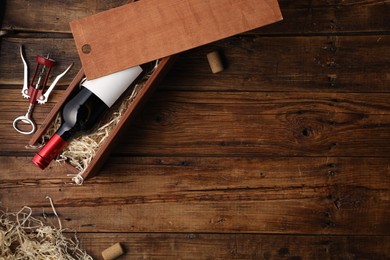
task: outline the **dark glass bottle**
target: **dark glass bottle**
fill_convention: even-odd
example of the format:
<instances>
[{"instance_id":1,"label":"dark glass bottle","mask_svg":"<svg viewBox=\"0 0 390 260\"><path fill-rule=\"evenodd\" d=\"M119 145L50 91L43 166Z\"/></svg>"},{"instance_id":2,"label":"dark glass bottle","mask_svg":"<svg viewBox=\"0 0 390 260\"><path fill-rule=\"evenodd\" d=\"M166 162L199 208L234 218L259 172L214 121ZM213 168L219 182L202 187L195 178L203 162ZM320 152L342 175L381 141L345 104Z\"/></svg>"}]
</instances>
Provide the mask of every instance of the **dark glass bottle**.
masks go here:
<instances>
[{"instance_id":1,"label":"dark glass bottle","mask_svg":"<svg viewBox=\"0 0 390 260\"><path fill-rule=\"evenodd\" d=\"M33 158L32 162L42 169L46 168L68 144L72 139L93 130L95 126L106 112L132 83L139 77L143 69L139 66L132 68L90 81L85 81L79 91L75 94L66 102L61 111L62 123L58 130Z\"/></svg>"}]
</instances>

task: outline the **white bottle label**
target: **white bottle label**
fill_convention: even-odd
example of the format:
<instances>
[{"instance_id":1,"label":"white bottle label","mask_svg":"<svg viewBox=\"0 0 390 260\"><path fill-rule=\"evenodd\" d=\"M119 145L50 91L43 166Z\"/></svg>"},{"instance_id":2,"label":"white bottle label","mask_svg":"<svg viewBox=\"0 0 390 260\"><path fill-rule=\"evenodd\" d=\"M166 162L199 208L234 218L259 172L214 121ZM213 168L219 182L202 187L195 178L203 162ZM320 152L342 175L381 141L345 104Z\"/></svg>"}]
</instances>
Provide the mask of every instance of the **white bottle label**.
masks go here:
<instances>
[{"instance_id":1,"label":"white bottle label","mask_svg":"<svg viewBox=\"0 0 390 260\"><path fill-rule=\"evenodd\" d=\"M142 72L142 68L140 66L136 66L131 68L124 70L105 76L95 79L91 80L87 80L81 84L97 96L110 108L115 102L123 93L134 81Z\"/></svg>"}]
</instances>

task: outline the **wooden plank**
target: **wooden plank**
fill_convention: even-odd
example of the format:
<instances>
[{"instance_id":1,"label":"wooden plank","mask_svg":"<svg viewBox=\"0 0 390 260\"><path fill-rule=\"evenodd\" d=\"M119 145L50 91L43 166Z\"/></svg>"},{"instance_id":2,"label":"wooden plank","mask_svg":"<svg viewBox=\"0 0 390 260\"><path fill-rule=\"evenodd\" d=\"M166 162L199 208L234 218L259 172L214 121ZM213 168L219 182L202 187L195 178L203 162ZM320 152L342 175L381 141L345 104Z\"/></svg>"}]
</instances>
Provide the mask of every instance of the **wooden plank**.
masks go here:
<instances>
[{"instance_id":1,"label":"wooden plank","mask_svg":"<svg viewBox=\"0 0 390 260\"><path fill-rule=\"evenodd\" d=\"M219 91L294 91L317 92L389 92L390 73L388 74L390 37L378 35L374 36L289 37L234 37L180 55L180 59L169 74L167 79L162 84L161 89L208 91L212 90ZM62 72L71 62L75 62L75 66L59 84L64 85L69 84L81 66L72 40L57 38L46 39L26 38L3 38L0 53L0 85L8 84L21 85L23 78L23 65L19 56L19 46L24 43L26 50L26 58L30 63L30 76L33 71L35 55L44 55L48 52L52 53L52 57L58 61L58 65L52 73L52 77ZM212 74L207 63L206 54L213 49L220 49L224 55L227 67L223 73Z\"/></svg>"},{"instance_id":2,"label":"wooden plank","mask_svg":"<svg viewBox=\"0 0 390 260\"><path fill-rule=\"evenodd\" d=\"M59 81L58 85L68 85L75 76L81 67L81 63L77 55L74 43L71 38L36 38L29 36L26 37L4 37L1 39L0 58L0 85L16 85L23 86L23 63L20 56L20 46L23 45L25 59L29 67L29 80L32 78L36 64L35 59L36 55L45 56L50 52L50 57L56 61L56 62L50 75L49 84L54 80L56 76L63 72L70 64L74 63L74 65L67 75L66 75Z\"/></svg>"},{"instance_id":3,"label":"wooden plank","mask_svg":"<svg viewBox=\"0 0 390 260\"><path fill-rule=\"evenodd\" d=\"M319 0L308 1L304 0L278 0L284 17L284 21L252 32L252 34L312 34L335 33L373 32L388 32L390 24L388 15L390 6L388 1L384 0L378 1L365 0L357 2L352 0L344 1L328 1L326 2ZM14 30L52 32L70 32L69 23L71 20L79 18L109 9L126 3L126 0L104 1L74 1L63 3L64 2L31 0L26 4L21 0L7 1L6 14L2 28L4 30ZM23 16L23 20L18 18ZM35 18L39 15L39 19Z\"/></svg>"},{"instance_id":4,"label":"wooden plank","mask_svg":"<svg viewBox=\"0 0 390 260\"><path fill-rule=\"evenodd\" d=\"M19 210L24 204L34 208L34 216L41 217L43 209L48 216L49 223L57 223L46 197L50 196L53 200L64 227L83 232L250 232L293 234L389 235L389 187L388 158L338 158L316 157L311 158L259 157L238 158L226 157L211 158L207 157L113 157L98 176L88 181L82 186L63 184L69 179L58 165L52 165L50 169L43 172L32 165L29 158L0 157L3 167L0 194L2 205L12 211Z\"/></svg>"},{"instance_id":5,"label":"wooden plank","mask_svg":"<svg viewBox=\"0 0 390 260\"><path fill-rule=\"evenodd\" d=\"M279 0L280 5L284 19L282 23L277 23L255 31L254 34L327 34L350 33L384 32L388 32L390 28L390 22L388 13L390 12L390 4L388 0L374 1L367 0L359 1L350 0L334 1L310 0L312 1L300 0L296 1L292 0Z\"/></svg>"},{"instance_id":6,"label":"wooden plank","mask_svg":"<svg viewBox=\"0 0 390 260\"><path fill-rule=\"evenodd\" d=\"M19 0L14 1L8 1L6 5L6 10L2 28L4 30L40 31L41 32L70 32L69 22L72 20L107 10L124 4L128 2L128 0L121 0L99 1L90 0L84 1L69 1L65 2L59 1L37 1L35 0L26 2Z\"/></svg>"},{"instance_id":7,"label":"wooden plank","mask_svg":"<svg viewBox=\"0 0 390 260\"><path fill-rule=\"evenodd\" d=\"M131 155L161 155L168 154L177 156L196 155L221 156L219 155L295 156L388 156L390 149L390 109L388 101L390 97L388 93L377 94L341 93L312 93L226 92L185 92L159 91L154 95L144 111L139 115L116 149L116 153ZM0 89L3 98L0 102L0 127L10 130L0 132L0 150L2 155L11 152L32 152L23 148L28 143L24 137L12 130L11 122L17 116L23 114L27 108L27 101L21 98L18 90ZM37 107L34 116L37 123L41 123L54 103ZM51 102L55 102L60 96L58 91Z\"/></svg>"},{"instance_id":8,"label":"wooden plank","mask_svg":"<svg viewBox=\"0 0 390 260\"><path fill-rule=\"evenodd\" d=\"M297 37L234 37L194 50L182 54L166 80L168 88L178 90L210 90L221 91L226 90L235 91L239 90L252 91L273 91L342 92L389 92L390 77L388 71L388 65L390 61L390 37L377 35L375 36L343 36ZM207 63L206 54L218 48L223 55L226 69L221 73L212 74Z\"/></svg>"},{"instance_id":9,"label":"wooden plank","mask_svg":"<svg viewBox=\"0 0 390 260\"><path fill-rule=\"evenodd\" d=\"M123 142L118 148L118 153L137 155L165 154L176 155L236 155L245 156L249 155L266 156L270 155L281 156L389 156L389 130L389 111L387 94L379 94L384 97L376 112L361 111L362 107L376 101L371 94L361 94L353 95L349 94L277 93L233 93L209 92L205 93L193 92L180 93L169 92L161 94L156 92L155 98L164 101L151 101L137 121L123 138ZM277 110L269 110L269 105ZM188 97L181 99L184 95Z\"/></svg>"},{"instance_id":10,"label":"wooden plank","mask_svg":"<svg viewBox=\"0 0 390 260\"><path fill-rule=\"evenodd\" d=\"M204 234L188 233L182 234L162 233L107 233L103 234L91 233L78 233L82 247L95 258L99 259L101 251L114 243L120 241L126 252L123 258L130 259L242 259L349 259L353 258L372 259L387 259L390 254L389 248L390 238L386 236L313 236L246 234Z\"/></svg>"},{"instance_id":11,"label":"wooden plank","mask_svg":"<svg viewBox=\"0 0 390 260\"><path fill-rule=\"evenodd\" d=\"M188 0L184 1L176 0L152 1L138 1L94 15L74 20L70 24L75 43L87 78L93 79L108 75L137 65L142 64L166 57L244 32L283 20L277 0L237 0L233 2L229 0L208 1ZM131 57L131 59L123 59L123 57Z\"/></svg>"}]
</instances>

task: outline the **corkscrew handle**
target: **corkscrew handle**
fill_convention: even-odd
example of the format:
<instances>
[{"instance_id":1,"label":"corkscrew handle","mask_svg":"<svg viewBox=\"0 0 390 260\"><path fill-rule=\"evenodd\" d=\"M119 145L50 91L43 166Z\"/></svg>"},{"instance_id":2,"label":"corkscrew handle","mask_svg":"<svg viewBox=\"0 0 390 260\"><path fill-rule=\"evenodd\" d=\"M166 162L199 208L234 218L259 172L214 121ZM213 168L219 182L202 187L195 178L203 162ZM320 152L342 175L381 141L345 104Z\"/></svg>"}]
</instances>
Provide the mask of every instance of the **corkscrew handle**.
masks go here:
<instances>
[{"instance_id":1,"label":"corkscrew handle","mask_svg":"<svg viewBox=\"0 0 390 260\"><path fill-rule=\"evenodd\" d=\"M27 112L25 115L17 117L13 122L13 126L16 131L22 134L27 135L34 133L36 129L36 126L34 122L31 117L33 110L35 104L31 103L30 104ZM26 129L26 125L29 130L24 130L25 127Z\"/></svg>"}]
</instances>

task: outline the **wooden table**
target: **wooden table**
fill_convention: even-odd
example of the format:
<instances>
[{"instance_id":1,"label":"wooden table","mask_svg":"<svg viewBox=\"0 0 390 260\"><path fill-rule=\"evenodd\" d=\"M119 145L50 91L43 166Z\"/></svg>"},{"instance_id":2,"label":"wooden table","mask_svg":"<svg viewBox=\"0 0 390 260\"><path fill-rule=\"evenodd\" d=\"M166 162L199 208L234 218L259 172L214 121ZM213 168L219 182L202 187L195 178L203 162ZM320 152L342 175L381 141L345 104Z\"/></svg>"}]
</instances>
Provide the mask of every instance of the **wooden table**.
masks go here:
<instances>
[{"instance_id":1,"label":"wooden table","mask_svg":"<svg viewBox=\"0 0 390 260\"><path fill-rule=\"evenodd\" d=\"M32 207L36 217L48 216L47 224L58 225L46 196L51 196L62 223L71 237L76 230L82 247L98 259L102 250L116 242L122 242L127 252L123 258L188 259L272 259L277 258L300 259L384 259L390 257L390 42L390 1L326 1L280 0L284 21L252 32L233 37L183 53L145 108L139 115L97 177L89 180L81 186L69 184L70 180L62 166L54 164L42 172L30 162L35 151L24 148L30 137L21 135L12 129L12 119L26 111L28 104L20 95L23 77L23 67L18 51L22 43L32 72L35 55L45 55L48 51L58 64L53 72L53 77L75 61L74 66L46 105L37 107L33 116L38 123L42 121L81 66L68 26L69 20L98 12L123 4L127 0L105 1L62 1L14 0L1 3L3 18L0 48L0 207L9 211L18 211L25 205ZM217 48L223 53L228 68L222 73L211 74L205 54Z\"/></svg>"}]
</instances>

